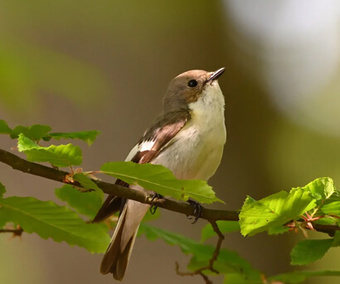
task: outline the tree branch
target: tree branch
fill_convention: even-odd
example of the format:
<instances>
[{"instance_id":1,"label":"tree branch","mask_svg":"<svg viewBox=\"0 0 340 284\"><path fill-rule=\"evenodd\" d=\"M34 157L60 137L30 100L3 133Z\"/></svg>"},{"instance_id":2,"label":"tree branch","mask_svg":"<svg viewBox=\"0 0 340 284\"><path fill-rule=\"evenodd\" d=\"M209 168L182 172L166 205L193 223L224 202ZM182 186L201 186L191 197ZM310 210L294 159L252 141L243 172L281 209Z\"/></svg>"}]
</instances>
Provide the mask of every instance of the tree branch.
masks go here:
<instances>
[{"instance_id":1,"label":"tree branch","mask_svg":"<svg viewBox=\"0 0 340 284\"><path fill-rule=\"evenodd\" d=\"M194 208L189 204L168 199L162 199L158 201L152 201L150 197L144 193L133 189L97 180L93 180L105 193L138 201L140 202L149 204L172 211L188 215L194 215ZM26 173L46 178L52 180L68 184L70 183L66 177L71 173L57 169L28 161L0 148L0 161L10 166L14 169ZM201 218L209 221L224 220L231 220L238 221L238 212L234 211L217 210L202 208L202 213ZM75 182L71 184L79 187L83 187L79 183Z\"/></svg>"},{"instance_id":2,"label":"tree branch","mask_svg":"<svg viewBox=\"0 0 340 284\"><path fill-rule=\"evenodd\" d=\"M169 210L187 215L194 215L194 208L189 204L168 199L164 199L153 201L152 198L144 193L133 189L97 180L92 180L106 193L138 201L142 203L145 203ZM67 184L70 184L67 178L67 176L71 173L57 169L28 161L0 148L0 162L8 165L14 169L26 173L31 174ZM209 209L202 207L202 213L200 218L213 222L220 220L237 221L239 220L238 211L219 210ZM314 229L320 232L326 233L333 237L336 231L340 230L340 226L327 225L323 225L312 222ZM71 184L79 187L83 187L79 183L75 182Z\"/></svg>"}]
</instances>

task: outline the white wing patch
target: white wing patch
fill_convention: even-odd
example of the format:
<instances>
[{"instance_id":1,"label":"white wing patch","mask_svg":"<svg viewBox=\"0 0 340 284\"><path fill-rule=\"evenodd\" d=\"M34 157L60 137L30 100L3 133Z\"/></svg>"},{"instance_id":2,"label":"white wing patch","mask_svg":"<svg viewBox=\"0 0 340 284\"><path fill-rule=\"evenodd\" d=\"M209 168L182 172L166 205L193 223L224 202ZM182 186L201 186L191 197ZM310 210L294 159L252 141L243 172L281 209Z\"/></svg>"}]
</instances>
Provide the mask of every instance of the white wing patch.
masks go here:
<instances>
[{"instance_id":1,"label":"white wing patch","mask_svg":"<svg viewBox=\"0 0 340 284\"><path fill-rule=\"evenodd\" d=\"M144 141L138 144L137 143L129 153L125 160L126 161L131 161L135 155L139 152L147 151L151 150L155 143L155 140L147 140L149 141Z\"/></svg>"},{"instance_id":2,"label":"white wing patch","mask_svg":"<svg viewBox=\"0 0 340 284\"><path fill-rule=\"evenodd\" d=\"M143 142L139 144L139 150L140 152L147 151L151 150L154 145L156 140L151 140L147 141L143 141Z\"/></svg>"}]
</instances>

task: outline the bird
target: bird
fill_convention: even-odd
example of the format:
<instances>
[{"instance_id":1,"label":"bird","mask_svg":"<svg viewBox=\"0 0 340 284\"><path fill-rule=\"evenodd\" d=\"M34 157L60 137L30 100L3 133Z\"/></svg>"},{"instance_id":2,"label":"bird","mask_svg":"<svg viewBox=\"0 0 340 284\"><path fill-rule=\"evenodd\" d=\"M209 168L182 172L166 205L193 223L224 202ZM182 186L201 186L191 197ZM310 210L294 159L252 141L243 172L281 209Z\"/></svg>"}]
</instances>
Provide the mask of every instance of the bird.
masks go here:
<instances>
[{"instance_id":1,"label":"bird","mask_svg":"<svg viewBox=\"0 0 340 284\"><path fill-rule=\"evenodd\" d=\"M163 111L145 132L142 137L129 153L126 160L141 164L148 163L162 165L172 171L177 179L191 179L208 180L216 171L221 161L227 137L225 122L225 100L217 79L224 73L225 68L223 67L211 73L203 70L191 70L180 74L170 81L163 100ZM140 223L147 212L150 208L150 204L145 204L112 195L109 195L92 222L101 222L120 210L119 218L109 245L101 263L100 270L102 274L112 273L115 280L123 280L135 241ZM137 185L130 185L118 179L115 184L143 191L146 190Z\"/></svg>"}]
</instances>

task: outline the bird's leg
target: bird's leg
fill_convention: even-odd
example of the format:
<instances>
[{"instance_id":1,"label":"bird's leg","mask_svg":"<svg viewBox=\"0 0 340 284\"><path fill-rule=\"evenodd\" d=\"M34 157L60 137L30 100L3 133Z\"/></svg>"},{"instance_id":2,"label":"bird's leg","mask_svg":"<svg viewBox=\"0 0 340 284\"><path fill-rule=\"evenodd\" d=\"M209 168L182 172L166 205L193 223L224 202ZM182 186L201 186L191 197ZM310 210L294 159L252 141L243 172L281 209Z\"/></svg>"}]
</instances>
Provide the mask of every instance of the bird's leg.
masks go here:
<instances>
[{"instance_id":1,"label":"bird's leg","mask_svg":"<svg viewBox=\"0 0 340 284\"><path fill-rule=\"evenodd\" d=\"M162 200L164 200L164 197L161 195L157 193L153 194L153 195L151 199L151 203L152 203L157 200L157 201ZM156 211L158 207L157 205L152 204L149 210L150 210L150 212L152 215L155 214Z\"/></svg>"},{"instance_id":2,"label":"bird's leg","mask_svg":"<svg viewBox=\"0 0 340 284\"><path fill-rule=\"evenodd\" d=\"M192 219L193 216L194 218L194 222L193 220L192 224L195 224L197 221L201 216L203 209L202 205L199 203L191 199L190 200L189 198L188 203L193 206L194 210L193 215L194 216L188 215L187 216L188 219Z\"/></svg>"}]
</instances>

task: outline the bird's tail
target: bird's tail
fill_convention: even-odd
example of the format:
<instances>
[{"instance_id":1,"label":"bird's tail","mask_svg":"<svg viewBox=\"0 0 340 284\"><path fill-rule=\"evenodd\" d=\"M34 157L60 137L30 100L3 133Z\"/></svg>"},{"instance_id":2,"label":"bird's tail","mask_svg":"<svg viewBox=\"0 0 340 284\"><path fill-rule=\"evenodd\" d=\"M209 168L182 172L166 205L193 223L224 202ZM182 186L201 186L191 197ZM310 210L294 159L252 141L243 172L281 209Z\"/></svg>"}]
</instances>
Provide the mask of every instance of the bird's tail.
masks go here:
<instances>
[{"instance_id":1,"label":"bird's tail","mask_svg":"<svg viewBox=\"0 0 340 284\"><path fill-rule=\"evenodd\" d=\"M125 274L129 261L132 250L138 230L141 221L150 207L150 205L140 203L132 200L128 200L125 204L123 210L122 210L116 227L109 246L102 260L100 270L102 274L112 273L114 278L117 280L122 280Z\"/></svg>"}]
</instances>

